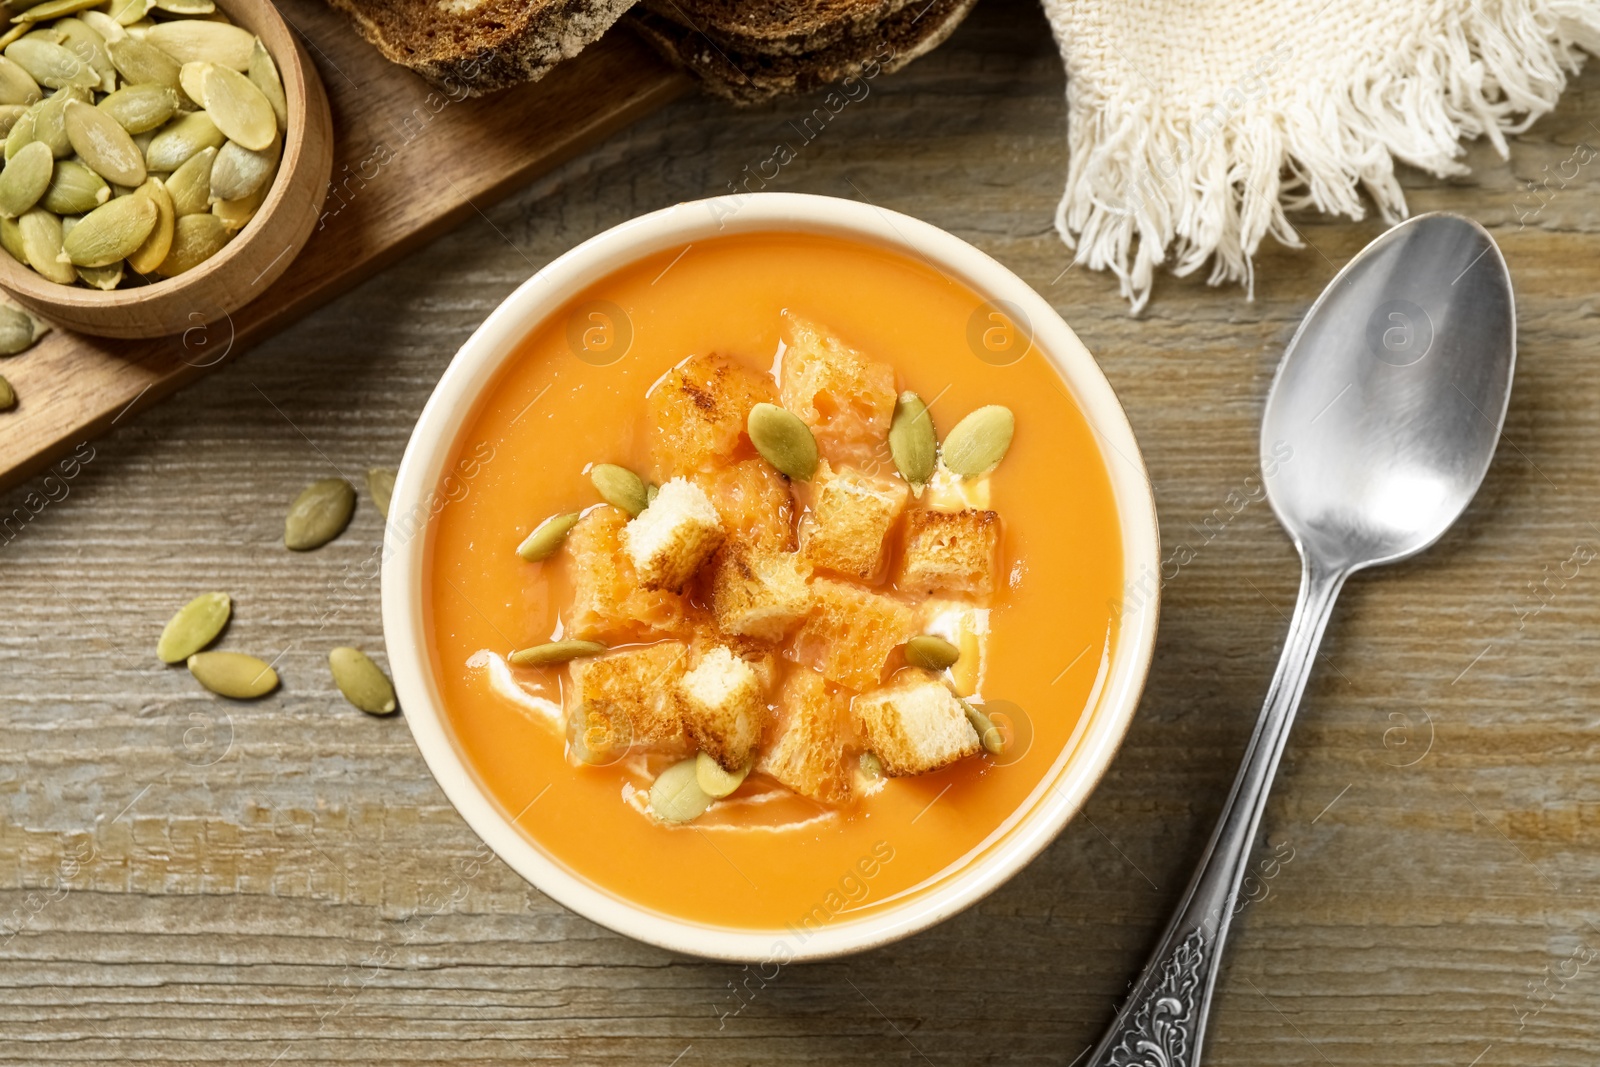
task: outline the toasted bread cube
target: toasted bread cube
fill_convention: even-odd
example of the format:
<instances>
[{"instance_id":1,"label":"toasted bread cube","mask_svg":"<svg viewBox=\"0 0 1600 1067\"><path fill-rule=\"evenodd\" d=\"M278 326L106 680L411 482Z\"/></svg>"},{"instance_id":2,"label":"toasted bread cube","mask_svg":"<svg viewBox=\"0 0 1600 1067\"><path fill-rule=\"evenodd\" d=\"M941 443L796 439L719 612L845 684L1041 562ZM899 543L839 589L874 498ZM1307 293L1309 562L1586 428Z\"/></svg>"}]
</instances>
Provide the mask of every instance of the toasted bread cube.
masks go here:
<instances>
[{"instance_id":1,"label":"toasted bread cube","mask_svg":"<svg viewBox=\"0 0 1600 1067\"><path fill-rule=\"evenodd\" d=\"M687 665L687 647L682 641L664 641L650 646L607 653L593 657L573 660L569 666L569 681L565 698L569 717L584 708L630 735L619 740L625 748L628 743L653 747L681 747L685 736L685 723L675 695Z\"/></svg>"},{"instance_id":2,"label":"toasted bread cube","mask_svg":"<svg viewBox=\"0 0 1600 1067\"><path fill-rule=\"evenodd\" d=\"M770 375L720 355L696 355L683 360L653 386L647 397L647 412L650 424L652 458L666 474L679 474L712 468L733 456L743 444L747 447L746 424L750 410L756 403L776 401L776 388Z\"/></svg>"},{"instance_id":3,"label":"toasted bread cube","mask_svg":"<svg viewBox=\"0 0 1600 1067\"><path fill-rule=\"evenodd\" d=\"M792 670L777 693L777 710L766 732L763 750L755 767L800 794L828 804L844 803L850 797L851 779L844 753L847 711L843 698L829 692L823 676L812 670L803 668Z\"/></svg>"},{"instance_id":4,"label":"toasted bread cube","mask_svg":"<svg viewBox=\"0 0 1600 1067\"><path fill-rule=\"evenodd\" d=\"M849 456L861 458L875 454L883 445L891 422L896 397L894 368L888 363L873 361L810 321L788 312L785 316L786 349L783 354L779 390L783 406L803 419L812 429L823 455L838 458Z\"/></svg>"},{"instance_id":5,"label":"toasted bread cube","mask_svg":"<svg viewBox=\"0 0 1600 1067\"><path fill-rule=\"evenodd\" d=\"M701 654L695 664L678 681L676 694L681 717L692 741L728 771L736 771L749 763L761 736L766 707L763 679L757 668L727 648L718 646Z\"/></svg>"},{"instance_id":6,"label":"toasted bread cube","mask_svg":"<svg viewBox=\"0 0 1600 1067\"><path fill-rule=\"evenodd\" d=\"M661 487L653 503L627 524L623 532L623 544L644 589L678 592L722 543L724 534L719 516L703 489L682 477L672 479Z\"/></svg>"},{"instance_id":7,"label":"toasted bread cube","mask_svg":"<svg viewBox=\"0 0 1600 1067\"><path fill-rule=\"evenodd\" d=\"M770 642L780 641L805 615L810 603L810 591L806 583L808 570L795 554L750 547L730 540L719 552L713 564L711 588L711 605L717 628L723 632Z\"/></svg>"},{"instance_id":8,"label":"toasted bread cube","mask_svg":"<svg viewBox=\"0 0 1600 1067\"><path fill-rule=\"evenodd\" d=\"M899 479L875 476L850 468L833 469L824 461L819 467L810 514L805 522L803 550L810 564L865 580L871 580L883 570L888 534L909 500L909 487Z\"/></svg>"},{"instance_id":9,"label":"toasted bread cube","mask_svg":"<svg viewBox=\"0 0 1600 1067\"><path fill-rule=\"evenodd\" d=\"M793 550L795 541L794 528L795 503L788 479L763 459L751 458L692 474L690 478L703 489L721 517L728 536L755 547L784 551Z\"/></svg>"},{"instance_id":10,"label":"toasted bread cube","mask_svg":"<svg viewBox=\"0 0 1600 1067\"><path fill-rule=\"evenodd\" d=\"M612 506L599 506L587 512L571 530L565 543L570 561L569 574L573 589L572 605L567 623L569 637L610 642L646 640L682 630L688 605L684 598L670 592L644 590L620 540L628 520L625 514Z\"/></svg>"},{"instance_id":11,"label":"toasted bread cube","mask_svg":"<svg viewBox=\"0 0 1600 1067\"><path fill-rule=\"evenodd\" d=\"M811 583L812 611L794 638L793 651L798 660L819 670L830 680L859 692L877 688L889 653L913 633L915 616L910 608L895 599L842 582L819 578Z\"/></svg>"},{"instance_id":12,"label":"toasted bread cube","mask_svg":"<svg viewBox=\"0 0 1600 1067\"><path fill-rule=\"evenodd\" d=\"M995 511L970 509L952 512L921 509L912 511L907 517L903 555L896 584L901 591L918 594L940 593L984 597L993 593L1000 535L999 517Z\"/></svg>"},{"instance_id":13,"label":"toasted bread cube","mask_svg":"<svg viewBox=\"0 0 1600 1067\"><path fill-rule=\"evenodd\" d=\"M889 776L913 775L928 772L977 753L981 748L980 739L959 701L935 673L919 670L907 670L898 675L890 686L855 697L851 707L864 729L869 747L878 756Z\"/></svg>"}]
</instances>

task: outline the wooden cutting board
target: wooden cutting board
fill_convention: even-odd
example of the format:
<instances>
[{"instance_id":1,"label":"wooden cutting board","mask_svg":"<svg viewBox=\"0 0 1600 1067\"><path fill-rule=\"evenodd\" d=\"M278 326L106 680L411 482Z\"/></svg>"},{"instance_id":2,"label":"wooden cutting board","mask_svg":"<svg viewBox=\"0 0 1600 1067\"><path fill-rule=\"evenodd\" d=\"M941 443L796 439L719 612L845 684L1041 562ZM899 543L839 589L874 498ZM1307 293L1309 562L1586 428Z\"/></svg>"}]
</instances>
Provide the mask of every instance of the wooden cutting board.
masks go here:
<instances>
[{"instance_id":1,"label":"wooden cutting board","mask_svg":"<svg viewBox=\"0 0 1600 1067\"><path fill-rule=\"evenodd\" d=\"M539 82L482 98L453 99L404 69L390 64L356 34L343 17L317 0L276 0L319 72L331 102L336 141L332 179L319 228L290 270L259 298L221 323L180 336L142 341L99 339L56 329L21 356L0 359L0 373L17 388L19 408L0 417L0 490L21 480L79 442L97 436L337 295L464 218L685 91L690 83L626 30L615 30Z\"/></svg>"}]
</instances>

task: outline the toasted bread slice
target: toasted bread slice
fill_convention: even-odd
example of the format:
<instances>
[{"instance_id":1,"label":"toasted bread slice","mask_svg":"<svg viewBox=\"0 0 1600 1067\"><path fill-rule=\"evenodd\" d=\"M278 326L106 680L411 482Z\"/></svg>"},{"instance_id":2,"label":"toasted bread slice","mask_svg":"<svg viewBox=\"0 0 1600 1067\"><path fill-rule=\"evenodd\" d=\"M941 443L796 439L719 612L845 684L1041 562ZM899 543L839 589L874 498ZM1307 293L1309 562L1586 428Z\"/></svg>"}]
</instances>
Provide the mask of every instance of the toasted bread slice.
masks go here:
<instances>
[{"instance_id":1,"label":"toasted bread slice","mask_svg":"<svg viewBox=\"0 0 1600 1067\"><path fill-rule=\"evenodd\" d=\"M720 46L753 53L773 55L806 55L837 44L846 38L870 33L885 19L900 11L915 0L793 0L756 4L738 0L645 0L641 7L683 27L700 31Z\"/></svg>"},{"instance_id":2,"label":"toasted bread slice","mask_svg":"<svg viewBox=\"0 0 1600 1067\"><path fill-rule=\"evenodd\" d=\"M590 709L612 724L627 723L624 742L647 747L681 748L686 735L686 722L675 697L687 663L687 645L678 641L666 641L641 648L628 649L570 662L568 683L564 697L569 716L576 715L580 709Z\"/></svg>"},{"instance_id":3,"label":"toasted bread slice","mask_svg":"<svg viewBox=\"0 0 1600 1067\"><path fill-rule=\"evenodd\" d=\"M605 504L588 511L571 530L564 546L569 562L568 571L573 588L572 604L566 622L570 637L614 643L652 639L683 632L690 607L687 599L672 592L644 588L622 544L622 534L629 520L622 511Z\"/></svg>"},{"instance_id":4,"label":"toasted bread slice","mask_svg":"<svg viewBox=\"0 0 1600 1067\"><path fill-rule=\"evenodd\" d=\"M471 96L540 78L559 61L570 58L601 36L631 5L633 0L329 0L330 5L345 12L365 38L391 61L410 68L454 97Z\"/></svg>"},{"instance_id":5,"label":"toasted bread slice","mask_svg":"<svg viewBox=\"0 0 1600 1067\"><path fill-rule=\"evenodd\" d=\"M784 406L810 425L823 456L834 461L849 459L868 461L885 448L896 397L894 367L871 359L819 325L792 313L784 314L785 349L780 372L779 392Z\"/></svg>"},{"instance_id":6,"label":"toasted bread slice","mask_svg":"<svg viewBox=\"0 0 1600 1067\"><path fill-rule=\"evenodd\" d=\"M647 413L650 424L652 457L661 471L669 476L710 469L727 462L742 446L750 450L746 428L749 412L759 402L775 402L777 390L770 376L729 358L716 355L694 355L680 362L652 386L647 396Z\"/></svg>"},{"instance_id":7,"label":"toasted bread slice","mask_svg":"<svg viewBox=\"0 0 1600 1067\"><path fill-rule=\"evenodd\" d=\"M748 764L761 737L765 712L765 687L758 669L727 648L718 646L701 653L696 663L677 681L676 696L680 716L692 741L728 771L736 771Z\"/></svg>"},{"instance_id":8,"label":"toasted bread slice","mask_svg":"<svg viewBox=\"0 0 1600 1067\"><path fill-rule=\"evenodd\" d=\"M843 697L830 693L823 676L807 668L790 671L777 695L778 713L767 730L756 768L798 793L832 805L849 800L852 780L845 761L844 743L849 733L846 721L848 713Z\"/></svg>"},{"instance_id":9,"label":"toasted bread slice","mask_svg":"<svg viewBox=\"0 0 1600 1067\"><path fill-rule=\"evenodd\" d=\"M955 512L916 509L907 516L904 548L896 584L900 591L921 594L938 593L985 597L994 591L1000 536L1000 517L992 510L967 509Z\"/></svg>"},{"instance_id":10,"label":"toasted bread slice","mask_svg":"<svg viewBox=\"0 0 1600 1067\"><path fill-rule=\"evenodd\" d=\"M688 476L704 490L721 517L728 536L752 547L780 551L791 551L795 546L794 518L795 504L789 480L763 459L749 458L709 470L692 473Z\"/></svg>"},{"instance_id":11,"label":"toasted bread slice","mask_svg":"<svg viewBox=\"0 0 1600 1067\"><path fill-rule=\"evenodd\" d=\"M803 551L809 563L865 581L876 581L884 567L888 534L905 507L910 494L909 485L896 478L877 476L846 467L835 470L824 461L817 472L811 510L803 530Z\"/></svg>"},{"instance_id":12,"label":"toasted bread slice","mask_svg":"<svg viewBox=\"0 0 1600 1067\"><path fill-rule=\"evenodd\" d=\"M810 605L810 590L806 583L808 569L795 554L750 547L731 541L719 553L713 563L711 590L712 610L718 630L767 642L779 642L806 614Z\"/></svg>"},{"instance_id":13,"label":"toasted bread slice","mask_svg":"<svg viewBox=\"0 0 1600 1067\"><path fill-rule=\"evenodd\" d=\"M936 674L927 671L907 670L896 676L890 686L856 697L851 706L864 729L870 749L877 754L888 775L899 776L925 773L979 752L981 742L959 701Z\"/></svg>"},{"instance_id":14,"label":"toasted bread slice","mask_svg":"<svg viewBox=\"0 0 1600 1067\"><path fill-rule=\"evenodd\" d=\"M674 478L661 487L654 501L624 528L622 541L643 589L678 593L720 546L724 538L720 517L704 491L698 486L684 478Z\"/></svg>"},{"instance_id":15,"label":"toasted bread slice","mask_svg":"<svg viewBox=\"0 0 1600 1067\"><path fill-rule=\"evenodd\" d=\"M815 668L832 681L859 692L877 688L889 654L912 635L916 614L899 600L842 582L819 578L811 582L812 610L793 640L793 652L799 661Z\"/></svg>"}]
</instances>

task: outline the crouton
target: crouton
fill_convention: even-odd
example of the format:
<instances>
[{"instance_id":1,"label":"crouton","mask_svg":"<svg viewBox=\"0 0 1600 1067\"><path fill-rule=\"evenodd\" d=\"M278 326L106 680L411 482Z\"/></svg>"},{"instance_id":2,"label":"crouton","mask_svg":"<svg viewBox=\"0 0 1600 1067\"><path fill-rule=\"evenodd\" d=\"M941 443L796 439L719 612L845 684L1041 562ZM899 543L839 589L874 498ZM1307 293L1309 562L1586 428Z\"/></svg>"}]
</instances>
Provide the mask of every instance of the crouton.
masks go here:
<instances>
[{"instance_id":1,"label":"crouton","mask_svg":"<svg viewBox=\"0 0 1600 1067\"><path fill-rule=\"evenodd\" d=\"M896 584L901 591L918 594L942 593L983 597L993 593L1000 535L999 517L995 511L967 509L955 512L914 510L907 517L903 552Z\"/></svg>"},{"instance_id":2,"label":"crouton","mask_svg":"<svg viewBox=\"0 0 1600 1067\"><path fill-rule=\"evenodd\" d=\"M779 390L783 406L797 415L811 427L823 454L832 458L875 456L884 446L896 398L894 369L890 364L873 361L808 320L786 312L784 333L787 346L783 354Z\"/></svg>"},{"instance_id":3,"label":"crouton","mask_svg":"<svg viewBox=\"0 0 1600 1067\"><path fill-rule=\"evenodd\" d=\"M811 511L804 525L803 551L810 564L868 581L878 576L885 562L887 534L906 506L910 487L898 479L871 475L847 467L834 471L824 460L817 473Z\"/></svg>"},{"instance_id":4,"label":"crouton","mask_svg":"<svg viewBox=\"0 0 1600 1067\"><path fill-rule=\"evenodd\" d=\"M718 646L699 655L697 662L677 682L676 695L680 716L692 741L726 770L734 772L748 764L761 736L765 711L765 688L759 671L748 662L727 648Z\"/></svg>"},{"instance_id":5,"label":"crouton","mask_svg":"<svg viewBox=\"0 0 1600 1067\"><path fill-rule=\"evenodd\" d=\"M789 552L795 547L794 526L795 504L788 479L763 459L749 458L706 471L697 472L688 476L704 490L721 517L727 535L751 546Z\"/></svg>"},{"instance_id":6,"label":"crouton","mask_svg":"<svg viewBox=\"0 0 1600 1067\"><path fill-rule=\"evenodd\" d=\"M756 403L776 401L776 388L771 376L720 355L694 355L682 361L659 380L647 394L647 413L650 425L652 457L661 470L670 476L714 467L734 456L741 447L749 448L745 429L750 410Z\"/></svg>"},{"instance_id":7,"label":"crouton","mask_svg":"<svg viewBox=\"0 0 1600 1067\"><path fill-rule=\"evenodd\" d=\"M846 707L843 698L830 693L821 674L805 668L792 670L781 686L777 698L778 710L766 732L764 747L754 769L766 773L795 792L830 805L849 800L852 780L844 754Z\"/></svg>"},{"instance_id":8,"label":"crouton","mask_svg":"<svg viewBox=\"0 0 1600 1067\"><path fill-rule=\"evenodd\" d=\"M769 642L780 641L805 615L810 603L810 592L806 582L808 570L795 554L750 547L730 540L718 553L713 564L711 584L711 606L716 625L721 631Z\"/></svg>"},{"instance_id":9,"label":"crouton","mask_svg":"<svg viewBox=\"0 0 1600 1067\"><path fill-rule=\"evenodd\" d=\"M573 638L614 642L646 640L681 631L688 606L685 598L669 592L642 589L633 566L621 544L622 533L628 521L625 514L612 506L599 506L586 513L571 530L565 543L570 561L569 573L574 592L565 630Z\"/></svg>"},{"instance_id":10,"label":"crouton","mask_svg":"<svg viewBox=\"0 0 1600 1067\"><path fill-rule=\"evenodd\" d=\"M583 710L586 716L591 714L627 733L626 743L651 747L681 747L685 736L685 724L675 695L686 668L687 647L682 641L666 641L640 648L628 649L571 661L565 703L570 717Z\"/></svg>"},{"instance_id":11,"label":"crouton","mask_svg":"<svg viewBox=\"0 0 1600 1067\"><path fill-rule=\"evenodd\" d=\"M890 686L856 697L851 706L865 732L868 745L891 776L913 775L931 771L976 753L981 750L981 741L958 699L933 672L909 669L898 675Z\"/></svg>"},{"instance_id":12,"label":"crouton","mask_svg":"<svg viewBox=\"0 0 1600 1067\"><path fill-rule=\"evenodd\" d=\"M798 660L817 669L830 680L859 692L877 688L888 654L912 634L915 618L911 609L895 599L841 582L819 578L811 583L812 610L794 638L793 651Z\"/></svg>"},{"instance_id":13,"label":"crouton","mask_svg":"<svg viewBox=\"0 0 1600 1067\"><path fill-rule=\"evenodd\" d=\"M625 527L621 538L643 589L678 592L722 543L724 536L719 515L702 488L683 478L674 478L661 487L654 501Z\"/></svg>"}]
</instances>

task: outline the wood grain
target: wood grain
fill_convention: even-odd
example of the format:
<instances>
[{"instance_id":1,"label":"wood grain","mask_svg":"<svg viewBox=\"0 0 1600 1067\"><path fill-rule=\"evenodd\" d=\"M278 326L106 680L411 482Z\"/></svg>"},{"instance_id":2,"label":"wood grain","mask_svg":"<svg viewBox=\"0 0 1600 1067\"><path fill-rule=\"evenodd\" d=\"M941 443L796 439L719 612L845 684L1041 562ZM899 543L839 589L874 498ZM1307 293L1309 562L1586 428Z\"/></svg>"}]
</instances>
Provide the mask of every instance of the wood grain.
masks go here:
<instances>
[{"instance_id":1,"label":"wood grain","mask_svg":"<svg viewBox=\"0 0 1600 1067\"><path fill-rule=\"evenodd\" d=\"M1382 225L1297 216L1310 250L1265 252L1256 295L1163 278L1146 316L1130 320L1108 277L1072 269L1049 225L1064 175L1062 73L1040 13L1024 0L990 0L942 47L848 106L783 169L777 187L868 199L951 228L1022 274L1068 318L1106 369L1145 448L1169 550L1188 543L1194 559L1168 578L1153 678L1130 737L1081 817L1018 878L970 911L912 940L850 960L786 968L769 980L633 944L568 914L490 858L437 791L401 722L369 719L341 702L323 663L334 644L381 649L377 586L361 579L381 526L365 499L348 533L316 554L290 555L279 544L284 507L312 479L397 462L415 417L450 356L490 309L536 268L584 238L642 212L722 189L769 156L816 99L738 113L699 98L676 102L530 185L157 409L123 420L72 473L33 478L1 501L0 569L0 1063L483 1064L1069 1064L1096 1038L1168 913L1219 809L1274 664L1298 580L1293 552L1264 503L1248 502L1262 398L1283 345L1323 285ZM1422 558L1351 582L1336 613L1263 827L1292 853L1240 917L1221 979L1208 1062L1223 1066L1589 1067L1600 1048L1600 782L1599 561L1568 563L1600 547L1600 385L1593 337L1600 317L1600 158L1535 194L1527 189L1600 137L1600 71L1590 70L1502 161L1482 144L1469 148L1472 177L1446 181L1405 173L1412 208L1464 210L1492 228L1517 283L1522 357L1505 438L1483 489L1460 526ZM237 614L221 646L278 658L283 691L256 705L218 705L151 655L162 622L186 597L214 587L234 594Z\"/></svg>"},{"instance_id":2,"label":"wood grain","mask_svg":"<svg viewBox=\"0 0 1600 1067\"><path fill-rule=\"evenodd\" d=\"M335 12L316 0L276 0L277 7L317 66L332 107L336 138L332 177L313 238L281 279L269 281L274 262L261 264L268 277L261 296L232 314L197 292L190 330L146 341L113 340L57 330L23 356L6 362L4 371L22 402L0 428L0 487L13 484L84 438L97 436L370 275L384 265L640 116L683 92L688 82L627 33L613 33L533 85L476 99L434 88L409 72L386 62Z\"/></svg>"}]
</instances>

